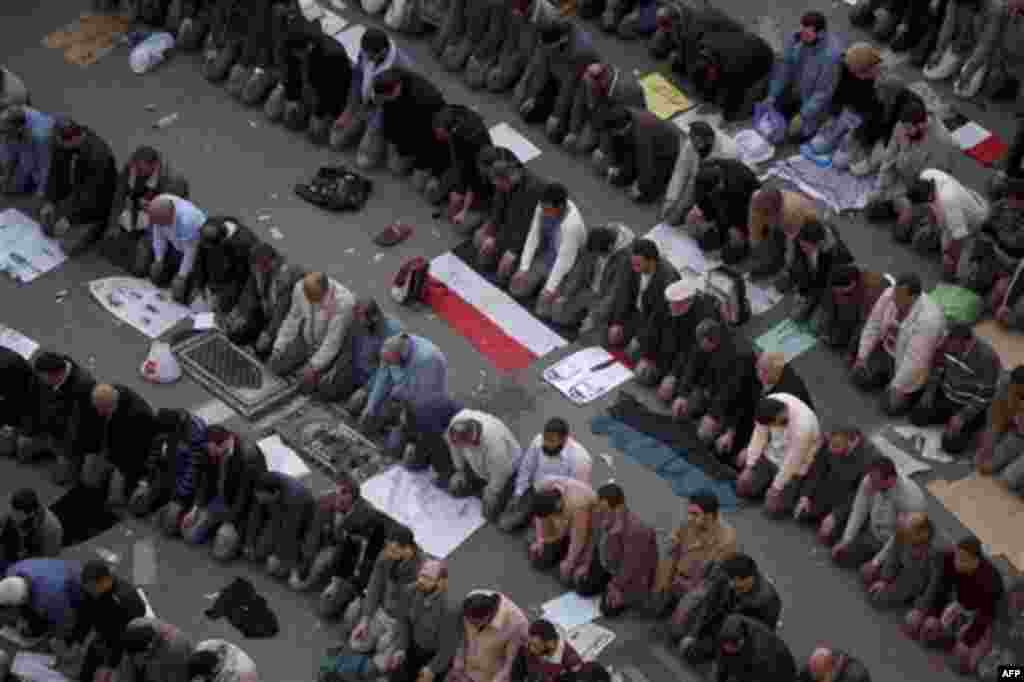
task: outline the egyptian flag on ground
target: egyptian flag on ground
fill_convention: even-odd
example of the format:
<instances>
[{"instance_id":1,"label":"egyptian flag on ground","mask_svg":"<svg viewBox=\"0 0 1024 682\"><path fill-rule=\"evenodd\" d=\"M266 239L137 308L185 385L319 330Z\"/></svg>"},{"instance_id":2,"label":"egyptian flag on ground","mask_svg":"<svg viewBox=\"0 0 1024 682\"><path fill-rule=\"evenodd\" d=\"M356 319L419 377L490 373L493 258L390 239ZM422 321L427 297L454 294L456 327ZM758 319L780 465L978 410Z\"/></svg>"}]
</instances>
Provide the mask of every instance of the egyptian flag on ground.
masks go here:
<instances>
[{"instance_id":1,"label":"egyptian flag on ground","mask_svg":"<svg viewBox=\"0 0 1024 682\"><path fill-rule=\"evenodd\" d=\"M504 371L514 371L524 369L541 357L556 349L568 345L567 341L539 320L511 297L473 269L451 251L431 260L429 274L432 285L425 288L427 302L438 316L464 337L498 369Z\"/></svg>"},{"instance_id":2,"label":"egyptian flag on ground","mask_svg":"<svg viewBox=\"0 0 1024 682\"><path fill-rule=\"evenodd\" d=\"M954 142L963 152L985 166L992 166L1006 154L1008 146L1001 138L959 113L955 113L944 122L952 137Z\"/></svg>"}]
</instances>

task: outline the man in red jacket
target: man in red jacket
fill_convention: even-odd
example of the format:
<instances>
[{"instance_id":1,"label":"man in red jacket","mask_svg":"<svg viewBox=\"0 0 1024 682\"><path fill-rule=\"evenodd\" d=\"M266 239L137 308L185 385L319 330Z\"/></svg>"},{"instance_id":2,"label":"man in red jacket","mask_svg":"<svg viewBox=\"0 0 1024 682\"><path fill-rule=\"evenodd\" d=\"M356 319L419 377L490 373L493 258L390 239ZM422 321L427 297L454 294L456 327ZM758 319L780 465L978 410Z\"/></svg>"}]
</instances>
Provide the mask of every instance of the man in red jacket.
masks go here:
<instances>
[{"instance_id":1,"label":"man in red jacket","mask_svg":"<svg viewBox=\"0 0 1024 682\"><path fill-rule=\"evenodd\" d=\"M583 661L572 645L562 636L551 622L545 619L537 619L529 627L527 643L521 647L511 675L511 682L558 682L565 675L578 673L583 666Z\"/></svg>"}]
</instances>

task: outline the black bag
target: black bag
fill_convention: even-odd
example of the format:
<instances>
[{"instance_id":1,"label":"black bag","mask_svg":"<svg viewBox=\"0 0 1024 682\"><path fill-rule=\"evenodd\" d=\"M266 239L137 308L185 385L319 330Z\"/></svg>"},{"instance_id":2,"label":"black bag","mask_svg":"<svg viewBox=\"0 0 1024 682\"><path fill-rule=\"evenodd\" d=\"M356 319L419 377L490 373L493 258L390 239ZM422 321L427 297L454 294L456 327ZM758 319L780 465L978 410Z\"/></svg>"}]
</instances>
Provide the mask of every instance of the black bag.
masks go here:
<instances>
[{"instance_id":1,"label":"black bag","mask_svg":"<svg viewBox=\"0 0 1024 682\"><path fill-rule=\"evenodd\" d=\"M429 268L429 263L424 257L415 257L404 263L394 278L391 291L393 299L400 304L411 305L418 302L425 302L427 279Z\"/></svg>"},{"instance_id":2,"label":"black bag","mask_svg":"<svg viewBox=\"0 0 1024 682\"><path fill-rule=\"evenodd\" d=\"M340 164L322 166L309 183L299 183L295 185L294 191L300 198L321 208L333 211L358 210L364 206L370 195L373 185L372 181Z\"/></svg>"},{"instance_id":3,"label":"black bag","mask_svg":"<svg viewBox=\"0 0 1024 682\"><path fill-rule=\"evenodd\" d=\"M225 616L246 638L264 638L276 636L280 630L277 617L269 607L265 598L258 594L251 582L243 578L236 578L232 583L222 590L211 608L205 611L206 617L215 620Z\"/></svg>"}]
</instances>

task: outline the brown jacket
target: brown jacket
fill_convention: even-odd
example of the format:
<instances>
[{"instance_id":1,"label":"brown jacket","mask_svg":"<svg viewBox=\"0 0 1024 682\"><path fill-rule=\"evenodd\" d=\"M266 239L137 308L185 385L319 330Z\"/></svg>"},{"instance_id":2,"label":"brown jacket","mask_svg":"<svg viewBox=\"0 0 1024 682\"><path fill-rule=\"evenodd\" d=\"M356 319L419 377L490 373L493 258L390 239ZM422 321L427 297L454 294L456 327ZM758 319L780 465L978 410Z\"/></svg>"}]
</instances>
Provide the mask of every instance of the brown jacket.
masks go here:
<instances>
[{"instance_id":1,"label":"brown jacket","mask_svg":"<svg viewBox=\"0 0 1024 682\"><path fill-rule=\"evenodd\" d=\"M756 210L752 202L751 206L749 224L749 233L752 244L757 244L769 236L773 229L783 229L788 226L796 230L812 220L818 220L819 216L815 201L800 193L786 190L782 190L783 203L781 218L777 221L771 216Z\"/></svg>"},{"instance_id":2,"label":"brown jacket","mask_svg":"<svg viewBox=\"0 0 1024 682\"><path fill-rule=\"evenodd\" d=\"M655 592L666 592L673 588L674 583L682 583L687 591L696 585L703 577L705 568L708 563L723 560L735 554L737 550L736 531L729 522L719 517L717 525L706 531L686 524L678 528L672 533L668 555L659 562Z\"/></svg>"},{"instance_id":3,"label":"brown jacket","mask_svg":"<svg viewBox=\"0 0 1024 682\"><path fill-rule=\"evenodd\" d=\"M992 403L989 412L989 428L993 436L1000 436L1006 433L1012 426L1013 419L1018 415L1024 416L1024 386L1014 384L1007 380L1000 388L995 399Z\"/></svg>"}]
</instances>

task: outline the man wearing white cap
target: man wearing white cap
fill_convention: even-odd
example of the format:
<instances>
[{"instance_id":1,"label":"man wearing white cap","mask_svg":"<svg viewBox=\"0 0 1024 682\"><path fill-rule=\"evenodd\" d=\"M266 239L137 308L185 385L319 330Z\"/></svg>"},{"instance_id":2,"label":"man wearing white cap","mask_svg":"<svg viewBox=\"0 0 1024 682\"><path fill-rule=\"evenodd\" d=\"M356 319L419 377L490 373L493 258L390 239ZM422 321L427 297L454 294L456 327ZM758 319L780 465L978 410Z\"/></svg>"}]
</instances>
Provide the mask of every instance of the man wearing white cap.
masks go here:
<instances>
[{"instance_id":1,"label":"man wearing white cap","mask_svg":"<svg viewBox=\"0 0 1024 682\"><path fill-rule=\"evenodd\" d=\"M651 386L660 383L666 387L664 392L667 396L674 388L695 343L695 330L700 321L707 319L721 320L717 299L702 290L700 280L689 276L667 285L664 294L669 314L650 330L641 341L640 353L642 358L635 368L636 375L642 383Z\"/></svg>"}]
</instances>

